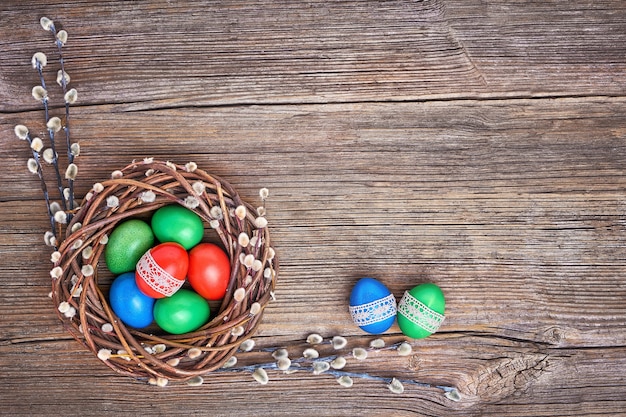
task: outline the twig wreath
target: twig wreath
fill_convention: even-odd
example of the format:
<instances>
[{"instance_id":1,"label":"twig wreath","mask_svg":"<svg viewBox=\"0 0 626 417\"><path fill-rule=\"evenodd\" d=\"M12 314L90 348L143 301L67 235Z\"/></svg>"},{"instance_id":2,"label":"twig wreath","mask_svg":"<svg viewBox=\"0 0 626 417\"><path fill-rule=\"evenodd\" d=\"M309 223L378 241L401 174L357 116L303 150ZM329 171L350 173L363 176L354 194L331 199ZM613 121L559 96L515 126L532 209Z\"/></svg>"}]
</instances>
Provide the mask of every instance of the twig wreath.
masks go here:
<instances>
[{"instance_id":1,"label":"twig wreath","mask_svg":"<svg viewBox=\"0 0 626 417\"><path fill-rule=\"evenodd\" d=\"M171 381L184 381L190 385L200 385L208 374L222 372L247 372L260 384L269 383L268 371L290 373L300 371L332 375L340 386L351 387L355 378L384 382L393 393L403 393L405 384L438 390L453 401L461 398L456 388L344 370L349 360L363 361L371 351L394 350L401 356L412 355L412 345L404 339L387 346L382 338L371 339L369 346L347 349L348 341L340 335L326 339L318 334L310 334L298 358L291 359L288 347L256 349L253 337L268 303L273 300L278 272L278 259L272 247L264 203L270 192L265 188L260 190L261 207L255 207L242 200L236 191L226 180L210 174L191 161L183 165L148 158L133 162L121 169L113 171L110 178L95 184L79 203L74 197L74 184L79 170L74 160L80 155L80 145L70 139L70 107L79 99L75 88L69 89L70 77L65 68L63 49L68 37L66 30L57 30L53 21L43 16L40 21L42 27L53 35L60 68L56 78L63 94L65 112L63 119L51 115L50 101L44 75L48 60L43 52L33 54L32 64L39 76L39 84L32 89L32 96L43 105L46 127L46 146L43 138L33 137L25 125L17 125L14 130L17 137L28 142L32 152L27 164L28 170L39 177L51 229L44 233L44 242L52 248L51 260L52 300L61 321L74 338L95 354L102 362L117 372L154 385L165 386ZM230 261L231 271L225 295L209 321L195 330L181 334L141 330L126 325L114 312L98 278L100 262L112 231L125 220L146 217L166 205L178 205L190 210L215 232ZM237 354L253 351L267 354L267 362L250 365L237 365ZM60 140L64 144L66 168L62 169L58 151ZM50 169L55 191L50 194L46 176ZM333 347L331 353L319 356L324 345Z\"/></svg>"}]
</instances>

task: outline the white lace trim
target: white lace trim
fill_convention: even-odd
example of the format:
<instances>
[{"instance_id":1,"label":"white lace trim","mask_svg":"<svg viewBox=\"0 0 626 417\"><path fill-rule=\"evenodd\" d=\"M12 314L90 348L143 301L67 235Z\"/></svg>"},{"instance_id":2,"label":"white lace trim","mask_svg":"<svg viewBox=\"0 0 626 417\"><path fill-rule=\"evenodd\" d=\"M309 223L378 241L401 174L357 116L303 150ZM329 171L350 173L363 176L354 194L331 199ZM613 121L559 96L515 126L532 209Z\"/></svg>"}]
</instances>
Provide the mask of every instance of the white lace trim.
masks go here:
<instances>
[{"instance_id":1,"label":"white lace trim","mask_svg":"<svg viewBox=\"0 0 626 417\"><path fill-rule=\"evenodd\" d=\"M349 307L350 313L355 324L360 327L380 322L396 315L396 301L393 293L387 296L369 303Z\"/></svg>"},{"instance_id":2,"label":"white lace trim","mask_svg":"<svg viewBox=\"0 0 626 417\"><path fill-rule=\"evenodd\" d=\"M136 273L156 292L164 295L168 297L172 295L184 284L184 280L178 280L157 264L149 250L140 259L136 267Z\"/></svg>"},{"instance_id":3,"label":"white lace trim","mask_svg":"<svg viewBox=\"0 0 626 417\"><path fill-rule=\"evenodd\" d=\"M435 333L442 323L445 316L431 309L414 297L406 290L398 306L398 312L403 314L408 320L425 330L431 333Z\"/></svg>"}]
</instances>

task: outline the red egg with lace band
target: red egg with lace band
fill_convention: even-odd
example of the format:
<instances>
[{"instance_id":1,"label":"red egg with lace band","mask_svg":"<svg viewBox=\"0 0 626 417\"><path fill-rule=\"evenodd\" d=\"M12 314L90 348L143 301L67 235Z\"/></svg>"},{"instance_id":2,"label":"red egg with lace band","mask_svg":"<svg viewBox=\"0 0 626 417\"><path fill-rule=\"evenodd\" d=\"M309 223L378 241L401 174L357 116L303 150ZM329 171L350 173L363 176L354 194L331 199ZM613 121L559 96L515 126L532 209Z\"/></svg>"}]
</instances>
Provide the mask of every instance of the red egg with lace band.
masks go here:
<instances>
[{"instance_id":1,"label":"red egg with lace band","mask_svg":"<svg viewBox=\"0 0 626 417\"><path fill-rule=\"evenodd\" d=\"M181 288L184 283L189 264L189 259L187 251L180 244L172 242L166 242L158 245L146 252L137 263L135 275L137 285L141 292L150 297L155 298L161 298L168 297L172 295Z\"/></svg>"}]
</instances>

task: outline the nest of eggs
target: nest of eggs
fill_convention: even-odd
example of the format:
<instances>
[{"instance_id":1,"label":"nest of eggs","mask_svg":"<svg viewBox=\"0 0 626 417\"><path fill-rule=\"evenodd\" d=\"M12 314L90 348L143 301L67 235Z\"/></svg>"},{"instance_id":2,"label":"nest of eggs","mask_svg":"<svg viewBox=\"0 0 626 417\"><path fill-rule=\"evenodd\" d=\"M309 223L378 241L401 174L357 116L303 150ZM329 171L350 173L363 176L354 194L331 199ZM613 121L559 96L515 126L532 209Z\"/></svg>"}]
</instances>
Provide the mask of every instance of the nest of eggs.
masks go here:
<instances>
[{"instance_id":1,"label":"nest of eggs","mask_svg":"<svg viewBox=\"0 0 626 417\"><path fill-rule=\"evenodd\" d=\"M73 336L116 372L138 379L153 381L187 380L204 375L224 365L247 339L253 335L260 323L263 312L273 295L278 268L265 219L257 209L242 200L232 186L225 181L198 168L192 163L183 166L148 159L131 164L114 174L110 179L95 185L69 223L55 260L52 294L59 316ZM145 216L162 207L177 203L190 209L202 218L206 229L213 229L230 260L231 274L226 294L208 323L190 333L175 335L136 329L126 326L113 312L103 289L107 283L99 283L98 275L105 275L101 260L110 232L123 220ZM240 245L237 238L245 232L255 244ZM246 266L244 257L254 255L255 267Z\"/></svg>"}]
</instances>

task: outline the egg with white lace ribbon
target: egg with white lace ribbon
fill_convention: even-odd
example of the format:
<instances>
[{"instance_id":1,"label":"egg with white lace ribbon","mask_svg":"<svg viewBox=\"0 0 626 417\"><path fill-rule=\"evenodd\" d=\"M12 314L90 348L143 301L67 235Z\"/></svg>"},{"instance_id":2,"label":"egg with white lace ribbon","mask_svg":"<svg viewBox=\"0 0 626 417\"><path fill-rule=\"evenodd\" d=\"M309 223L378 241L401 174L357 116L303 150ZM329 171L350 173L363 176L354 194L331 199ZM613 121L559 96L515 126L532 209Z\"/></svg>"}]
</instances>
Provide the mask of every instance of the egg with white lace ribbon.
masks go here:
<instances>
[{"instance_id":1,"label":"egg with white lace ribbon","mask_svg":"<svg viewBox=\"0 0 626 417\"><path fill-rule=\"evenodd\" d=\"M398 306L397 318L400 329L404 335L414 339L422 339L436 332L439 328L444 320L445 306L445 299L442 290L436 285L432 283L425 283L415 287L410 290L405 292Z\"/></svg>"},{"instance_id":2,"label":"egg with white lace ribbon","mask_svg":"<svg viewBox=\"0 0 626 417\"><path fill-rule=\"evenodd\" d=\"M396 316L396 301L394 296L386 286L376 279L367 277L357 281L352 290L350 296L350 304L349 308L352 319L356 325L366 332L372 334L381 334L388 330L394 323Z\"/></svg>"}]
</instances>

